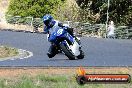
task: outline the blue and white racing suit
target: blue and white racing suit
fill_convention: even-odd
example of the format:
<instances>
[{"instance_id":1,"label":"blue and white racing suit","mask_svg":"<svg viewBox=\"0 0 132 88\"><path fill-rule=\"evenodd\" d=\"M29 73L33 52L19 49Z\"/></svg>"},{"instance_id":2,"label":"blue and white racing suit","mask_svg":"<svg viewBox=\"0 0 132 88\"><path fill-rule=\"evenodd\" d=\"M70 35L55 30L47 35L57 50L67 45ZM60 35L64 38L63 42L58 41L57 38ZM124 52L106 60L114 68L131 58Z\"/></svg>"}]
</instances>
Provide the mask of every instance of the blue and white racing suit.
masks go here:
<instances>
[{"instance_id":1,"label":"blue and white racing suit","mask_svg":"<svg viewBox=\"0 0 132 88\"><path fill-rule=\"evenodd\" d=\"M48 26L45 26L44 28L44 32L49 34L48 42L49 41L50 42L54 42L56 38L56 36L54 34L57 28L58 30L60 28L59 23L60 22L55 20L53 21L52 22L53 27L52 25L52 27Z\"/></svg>"}]
</instances>

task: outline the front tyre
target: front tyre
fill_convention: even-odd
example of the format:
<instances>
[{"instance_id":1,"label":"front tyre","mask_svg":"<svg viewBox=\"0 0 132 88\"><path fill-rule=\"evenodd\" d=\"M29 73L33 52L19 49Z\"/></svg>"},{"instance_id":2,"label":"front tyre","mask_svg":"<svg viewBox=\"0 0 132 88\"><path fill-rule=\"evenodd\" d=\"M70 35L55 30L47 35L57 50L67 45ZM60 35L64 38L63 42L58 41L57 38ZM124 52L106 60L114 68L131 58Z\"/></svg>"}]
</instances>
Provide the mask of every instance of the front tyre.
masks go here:
<instances>
[{"instance_id":1,"label":"front tyre","mask_svg":"<svg viewBox=\"0 0 132 88\"><path fill-rule=\"evenodd\" d=\"M75 57L72 53L68 48L68 47L63 44L60 44L60 47L65 54L69 59L70 60L75 60Z\"/></svg>"},{"instance_id":2,"label":"front tyre","mask_svg":"<svg viewBox=\"0 0 132 88\"><path fill-rule=\"evenodd\" d=\"M83 59L84 57L84 53L81 49L80 51L80 55L77 56L78 59Z\"/></svg>"}]
</instances>

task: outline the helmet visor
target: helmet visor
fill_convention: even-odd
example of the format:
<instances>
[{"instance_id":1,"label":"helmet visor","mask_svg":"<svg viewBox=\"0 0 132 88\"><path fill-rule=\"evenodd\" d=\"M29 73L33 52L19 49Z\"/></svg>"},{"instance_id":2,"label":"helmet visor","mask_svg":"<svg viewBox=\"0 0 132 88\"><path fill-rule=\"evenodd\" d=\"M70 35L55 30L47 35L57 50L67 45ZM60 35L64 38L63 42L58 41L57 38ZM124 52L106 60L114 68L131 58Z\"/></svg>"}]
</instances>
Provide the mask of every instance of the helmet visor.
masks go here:
<instances>
[{"instance_id":1,"label":"helmet visor","mask_svg":"<svg viewBox=\"0 0 132 88\"><path fill-rule=\"evenodd\" d=\"M49 25L50 21L51 20L47 20L43 22L45 23L44 24L47 26Z\"/></svg>"}]
</instances>

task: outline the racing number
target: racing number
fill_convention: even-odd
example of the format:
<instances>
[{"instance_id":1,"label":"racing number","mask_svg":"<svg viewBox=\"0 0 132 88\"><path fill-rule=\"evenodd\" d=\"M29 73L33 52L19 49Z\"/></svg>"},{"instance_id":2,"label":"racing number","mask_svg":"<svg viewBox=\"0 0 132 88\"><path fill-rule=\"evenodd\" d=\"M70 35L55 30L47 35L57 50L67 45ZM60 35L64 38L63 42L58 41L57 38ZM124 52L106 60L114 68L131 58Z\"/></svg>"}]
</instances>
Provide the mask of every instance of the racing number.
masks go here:
<instances>
[{"instance_id":1,"label":"racing number","mask_svg":"<svg viewBox=\"0 0 132 88\"><path fill-rule=\"evenodd\" d=\"M58 35L61 35L63 31L63 29L59 29L57 32Z\"/></svg>"}]
</instances>

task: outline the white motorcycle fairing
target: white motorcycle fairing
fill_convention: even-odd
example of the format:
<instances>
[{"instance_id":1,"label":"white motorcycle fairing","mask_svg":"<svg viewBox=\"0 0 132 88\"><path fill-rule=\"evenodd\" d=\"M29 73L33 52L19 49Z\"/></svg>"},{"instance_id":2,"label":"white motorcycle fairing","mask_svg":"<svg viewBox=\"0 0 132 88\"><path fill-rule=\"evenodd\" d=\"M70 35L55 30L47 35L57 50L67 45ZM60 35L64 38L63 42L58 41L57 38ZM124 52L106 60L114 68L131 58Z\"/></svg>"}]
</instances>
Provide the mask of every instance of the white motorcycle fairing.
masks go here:
<instances>
[{"instance_id":1,"label":"white motorcycle fairing","mask_svg":"<svg viewBox=\"0 0 132 88\"><path fill-rule=\"evenodd\" d=\"M70 48L73 54L76 56L80 55L80 51L79 50L80 46L75 40L73 44L74 45L70 45Z\"/></svg>"}]
</instances>

